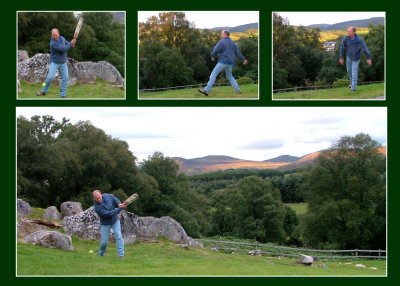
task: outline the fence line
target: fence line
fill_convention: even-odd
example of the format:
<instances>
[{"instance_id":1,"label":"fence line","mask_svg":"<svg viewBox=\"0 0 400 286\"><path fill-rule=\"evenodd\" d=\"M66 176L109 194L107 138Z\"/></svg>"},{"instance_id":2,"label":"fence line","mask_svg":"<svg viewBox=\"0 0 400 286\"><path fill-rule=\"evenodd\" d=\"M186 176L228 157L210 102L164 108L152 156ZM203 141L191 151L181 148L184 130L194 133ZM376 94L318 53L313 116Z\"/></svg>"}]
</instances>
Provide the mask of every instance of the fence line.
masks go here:
<instances>
[{"instance_id":1,"label":"fence line","mask_svg":"<svg viewBox=\"0 0 400 286\"><path fill-rule=\"evenodd\" d=\"M358 259L362 258L369 259L386 259L386 250L366 250L358 249L336 250L322 250L318 249L296 248L291 247L279 246L257 243L236 242L230 241L212 240L206 239L196 239L196 241L204 243L205 242L211 244L205 247L216 248L219 250L232 251L255 251L255 254L261 254L276 255L284 257L297 257L300 253L292 253L295 252L300 252L303 254L316 254L320 253L323 255L310 255L316 258L321 258L336 259L340 258L349 259ZM214 246L218 244L232 245L232 247L228 247L222 246L220 247ZM363 253L369 254L376 253L379 255L359 255ZM239 248L234 246L244 246L248 248ZM263 250L261 250L264 248L270 249L270 251ZM342 255L334 255L334 254L344 253ZM352 253L356 255L348 255ZM330 253L330 256L325 254ZM272 250L277 250L275 251L271 251Z\"/></svg>"},{"instance_id":2,"label":"fence line","mask_svg":"<svg viewBox=\"0 0 400 286\"><path fill-rule=\"evenodd\" d=\"M324 85L322 86L305 86L289 88L279 89L273 90L274 95L276 93L278 93L289 92L307 90L312 90L325 89L329 89L333 88L333 85ZM371 81L367 82L363 82L357 84L359 85L365 85L379 83L383 83L383 81Z\"/></svg>"}]
</instances>

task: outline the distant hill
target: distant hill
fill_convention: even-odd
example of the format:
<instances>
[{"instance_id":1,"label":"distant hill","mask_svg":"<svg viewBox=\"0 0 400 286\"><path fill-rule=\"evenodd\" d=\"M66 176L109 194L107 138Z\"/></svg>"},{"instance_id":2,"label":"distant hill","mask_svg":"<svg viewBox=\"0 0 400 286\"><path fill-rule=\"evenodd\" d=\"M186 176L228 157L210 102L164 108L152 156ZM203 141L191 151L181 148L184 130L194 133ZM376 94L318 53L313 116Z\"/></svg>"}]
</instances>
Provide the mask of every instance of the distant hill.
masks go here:
<instances>
[{"instance_id":1,"label":"distant hill","mask_svg":"<svg viewBox=\"0 0 400 286\"><path fill-rule=\"evenodd\" d=\"M112 12L113 16L114 14L113 22L116 22L124 24L125 22L125 12Z\"/></svg>"},{"instance_id":2,"label":"distant hill","mask_svg":"<svg viewBox=\"0 0 400 286\"><path fill-rule=\"evenodd\" d=\"M323 31L328 30L344 30L348 27L350 26L359 27L368 27L369 23L376 25L380 24L384 24L384 17L374 17L374 18L359 20L355 20L337 23L335 24L313 24L305 27L309 28L318 27Z\"/></svg>"},{"instance_id":3,"label":"distant hill","mask_svg":"<svg viewBox=\"0 0 400 286\"><path fill-rule=\"evenodd\" d=\"M265 162L293 162L298 160L299 158L299 157L288 155L280 155L282 156L278 156L278 157L266 160L263 161Z\"/></svg>"},{"instance_id":4,"label":"distant hill","mask_svg":"<svg viewBox=\"0 0 400 286\"><path fill-rule=\"evenodd\" d=\"M282 171L284 171L310 166L323 150L320 151L314 152L301 157L286 155L279 156L268 160L262 161L243 160L232 157L220 155L211 155L199 158L187 159L179 157L172 157L171 159L175 160L180 166L180 172L182 172L190 175L203 173L219 171L230 169L276 169ZM384 146L379 148L380 153L386 156L386 147Z\"/></svg>"},{"instance_id":5,"label":"distant hill","mask_svg":"<svg viewBox=\"0 0 400 286\"><path fill-rule=\"evenodd\" d=\"M249 23L251 24L247 24L233 27L217 27L209 29L210 30L214 31L221 30L227 30L231 32L231 33L238 32L245 32L250 29L257 29L258 31L258 23Z\"/></svg>"}]
</instances>

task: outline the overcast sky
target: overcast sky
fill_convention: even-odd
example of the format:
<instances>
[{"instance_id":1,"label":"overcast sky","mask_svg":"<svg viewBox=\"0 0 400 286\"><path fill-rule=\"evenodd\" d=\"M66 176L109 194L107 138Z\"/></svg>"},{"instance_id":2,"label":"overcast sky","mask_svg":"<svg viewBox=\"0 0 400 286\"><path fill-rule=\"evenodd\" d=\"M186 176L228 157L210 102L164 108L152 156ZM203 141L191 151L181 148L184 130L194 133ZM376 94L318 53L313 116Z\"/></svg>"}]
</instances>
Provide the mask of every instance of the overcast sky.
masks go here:
<instances>
[{"instance_id":1,"label":"overcast sky","mask_svg":"<svg viewBox=\"0 0 400 286\"><path fill-rule=\"evenodd\" d=\"M259 22L259 11L180 11L185 13L187 20L195 23L195 27L199 29L220 27L224 26L231 27L252 23ZM169 12L167 11L138 11L138 22L145 22L151 16L158 16L160 12Z\"/></svg>"},{"instance_id":2,"label":"overcast sky","mask_svg":"<svg viewBox=\"0 0 400 286\"><path fill-rule=\"evenodd\" d=\"M299 25L307 26L313 24L332 24L354 20L368 19L375 17L385 17L385 12L277 12L283 17L288 18L290 25L301 26Z\"/></svg>"},{"instance_id":3,"label":"overcast sky","mask_svg":"<svg viewBox=\"0 0 400 286\"><path fill-rule=\"evenodd\" d=\"M288 108L278 107L225 107L221 108L213 107L175 107L121 107L117 108L107 107L16 107L17 116L22 115L29 119L34 115L51 115L59 121L64 117L74 124L81 120L89 120L95 126L105 131L108 135L128 142L131 152L141 161L156 151L161 151L165 156L174 157L195 158L210 155L225 155L243 159L260 161L270 159L282 155L301 156L330 147L335 142L342 136L347 135L351 136L362 132L370 134L373 139L386 146L387 130L387 112L385 107L292 107Z\"/></svg>"}]
</instances>

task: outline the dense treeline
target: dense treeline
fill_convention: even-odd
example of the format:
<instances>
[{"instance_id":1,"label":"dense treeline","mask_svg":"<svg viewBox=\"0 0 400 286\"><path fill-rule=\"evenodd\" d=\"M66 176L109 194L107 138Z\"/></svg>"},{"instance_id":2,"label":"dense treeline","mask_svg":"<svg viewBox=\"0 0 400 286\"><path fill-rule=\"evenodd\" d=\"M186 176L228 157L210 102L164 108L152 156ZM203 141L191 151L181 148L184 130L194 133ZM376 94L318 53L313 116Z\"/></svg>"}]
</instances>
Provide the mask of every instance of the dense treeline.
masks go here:
<instances>
[{"instance_id":1,"label":"dense treeline","mask_svg":"<svg viewBox=\"0 0 400 286\"><path fill-rule=\"evenodd\" d=\"M91 192L95 189L115 194L122 201L135 192L141 197L137 202L128 206L128 210L142 216L171 216L181 223L189 235L194 237L219 235L258 240L262 242L273 242L323 248L386 248L386 158L377 152L378 143L365 134L359 134L354 137L344 137L318 158L312 167L292 173L285 173L274 170L235 170L192 176L179 173L179 165L172 159L157 151L138 165L126 142L113 138L87 121L72 124L65 118L59 122L50 116L33 116L30 120L23 117L17 117L17 196L28 201L34 207L60 206L63 201L80 201L85 209L93 205ZM308 202L307 214L298 217L284 202Z\"/></svg>"},{"instance_id":2,"label":"dense treeline","mask_svg":"<svg viewBox=\"0 0 400 286\"><path fill-rule=\"evenodd\" d=\"M124 24L113 21L113 14L105 12L85 12L80 15L84 18L84 23L78 37L75 48L68 50L68 56L79 61L108 61L118 69L123 77L125 73L125 29ZM78 19L72 12L18 12L18 50L28 50L29 57L39 53L49 53L49 44L51 37L51 30L58 27L60 34L70 42L73 38Z\"/></svg>"},{"instance_id":3,"label":"dense treeline","mask_svg":"<svg viewBox=\"0 0 400 286\"><path fill-rule=\"evenodd\" d=\"M181 12L166 12L149 18L143 23L139 23L139 86L141 89L146 88L157 88L184 85L207 82L211 72L215 65L211 60L211 53L213 48L220 39L220 31L201 30L195 28L193 24L186 19L185 13ZM248 60L250 64L242 65L239 59L236 59L235 67L233 70L233 74L236 78L245 77L251 78L254 82L258 80L258 35L250 34L246 37L241 37L237 43L242 53ZM227 81L222 72L219 81Z\"/></svg>"},{"instance_id":4,"label":"dense treeline","mask_svg":"<svg viewBox=\"0 0 400 286\"><path fill-rule=\"evenodd\" d=\"M273 88L276 89L300 86L331 84L339 79L348 79L345 66L340 65L339 60L339 55L340 47L343 36L339 36L336 40L335 49L333 52L328 52L323 49L323 45L321 41L320 29L316 27L309 29L301 26L296 28L290 25L288 19L282 17L277 13L273 13ZM362 55L359 68L359 81L379 81L384 80L384 25L369 25L369 33L363 38L371 54L372 66L368 66L366 63L365 55Z\"/></svg>"}]
</instances>

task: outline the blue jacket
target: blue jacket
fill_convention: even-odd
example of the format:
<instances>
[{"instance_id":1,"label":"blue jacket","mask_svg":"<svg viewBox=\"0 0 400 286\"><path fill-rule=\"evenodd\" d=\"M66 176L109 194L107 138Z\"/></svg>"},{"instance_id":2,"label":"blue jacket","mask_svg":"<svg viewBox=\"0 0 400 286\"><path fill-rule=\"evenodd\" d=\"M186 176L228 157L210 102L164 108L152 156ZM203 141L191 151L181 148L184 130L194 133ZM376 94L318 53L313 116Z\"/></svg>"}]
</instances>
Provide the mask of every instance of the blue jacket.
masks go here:
<instances>
[{"instance_id":1,"label":"blue jacket","mask_svg":"<svg viewBox=\"0 0 400 286\"><path fill-rule=\"evenodd\" d=\"M101 204L94 201L94 208L95 212L99 215L100 219L100 223L103 225L111 225L113 224L119 219L118 214L122 211L122 207L115 208L119 204L121 203L118 198L111 194L105 193L103 194L102 195L102 202Z\"/></svg>"},{"instance_id":2,"label":"blue jacket","mask_svg":"<svg viewBox=\"0 0 400 286\"><path fill-rule=\"evenodd\" d=\"M57 41L52 38L51 37L50 48L50 62L61 64L66 63L67 57L67 52L72 46L73 45L64 38L65 37L59 36L59 40Z\"/></svg>"},{"instance_id":3,"label":"blue jacket","mask_svg":"<svg viewBox=\"0 0 400 286\"><path fill-rule=\"evenodd\" d=\"M211 57L215 57L219 52L219 58L218 62L221 63L230 64L234 64L235 56L235 55L239 57L242 61L246 61L244 57L237 46L230 38L231 37L226 37L222 39L221 39L214 48L211 54Z\"/></svg>"},{"instance_id":4,"label":"blue jacket","mask_svg":"<svg viewBox=\"0 0 400 286\"><path fill-rule=\"evenodd\" d=\"M361 51L363 51L367 59L371 59L371 55L363 40L356 34L354 39L352 41L349 36L346 36L342 41L340 49L340 58L343 58L344 52L345 50L347 53L347 57L349 57L352 61L356 61L360 60L361 56Z\"/></svg>"}]
</instances>

